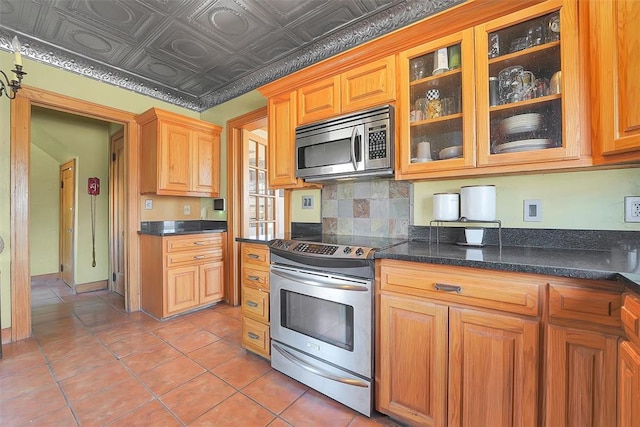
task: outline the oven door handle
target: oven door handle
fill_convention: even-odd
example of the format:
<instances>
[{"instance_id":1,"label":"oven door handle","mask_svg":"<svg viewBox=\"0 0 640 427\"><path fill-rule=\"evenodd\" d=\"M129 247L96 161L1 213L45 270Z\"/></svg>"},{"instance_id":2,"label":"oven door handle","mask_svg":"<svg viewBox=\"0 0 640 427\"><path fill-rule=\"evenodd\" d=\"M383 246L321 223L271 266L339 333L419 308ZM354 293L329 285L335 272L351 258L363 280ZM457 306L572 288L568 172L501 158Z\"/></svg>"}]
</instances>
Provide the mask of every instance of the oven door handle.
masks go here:
<instances>
[{"instance_id":1,"label":"oven door handle","mask_svg":"<svg viewBox=\"0 0 640 427\"><path fill-rule=\"evenodd\" d=\"M370 291L366 286L353 285L345 284L334 284L317 280L311 280L291 273L287 273L278 270L272 269L271 273L281 277L285 279L308 285L320 287L340 290L355 291Z\"/></svg>"},{"instance_id":2,"label":"oven door handle","mask_svg":"<svg viewBox=\"0 0 640 427\"><path fill-rule=\"evenodd\" d=\"M367 388L368 384L362 381L345 377L341 377L311 365L282 348L272 341L272 347L278 351L281 355L291 362L303 369L327 379L353 386Z\"/></svg>"}]
</instances>

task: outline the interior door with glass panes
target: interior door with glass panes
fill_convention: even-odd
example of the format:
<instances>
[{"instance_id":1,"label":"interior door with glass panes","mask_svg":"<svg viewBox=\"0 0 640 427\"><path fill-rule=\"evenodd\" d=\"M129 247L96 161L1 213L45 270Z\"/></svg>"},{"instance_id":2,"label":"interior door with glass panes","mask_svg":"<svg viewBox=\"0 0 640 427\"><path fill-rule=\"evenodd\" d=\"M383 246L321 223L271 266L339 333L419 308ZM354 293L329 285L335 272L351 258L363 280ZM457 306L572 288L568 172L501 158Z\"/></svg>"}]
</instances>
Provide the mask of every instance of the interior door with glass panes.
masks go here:
<instances>
[{"instance_id":1,"label":"interior door with glass panes","mask_svg":"<svg viewBox=\"0 0 640 427\"><path fill-rule=\"evenodd\" d=\"M579 155L578 140L585 130L579 122L581 104L579 88L579 51L577 27L577 6L575 1L551 1L476 27L476 42L478 137L478 166L543 162L575 158Z\"/></svg>"},{"instance_id":2,"label":"interior door with glass panes","mask_svg":"<svg viewBox=\"0 0 640 427\"><path fill-rule=\"evenodd\" d=\"M269 240L274 238L277 232L277 218L276 211L278 204L278 191L269 189L268 182L267 139L253 132L243 129L243 163L244 167L243 198L243 229L241 235L247 238Z\"/></svg>"},{"instance_id":3,"label":"interior door with glass panes","mask_svg":"<svg viewBox=\"0 0 640 427\"><path fill-rule=\"evenodd\" d=\"M473 167L475 163L474 114L474 82L473 29L465 31L401 52L400 57L401 77L400 100L399 113L401 129L400 158L400 176L415 177L425 172Z\"/></svg>"}]
</instances>

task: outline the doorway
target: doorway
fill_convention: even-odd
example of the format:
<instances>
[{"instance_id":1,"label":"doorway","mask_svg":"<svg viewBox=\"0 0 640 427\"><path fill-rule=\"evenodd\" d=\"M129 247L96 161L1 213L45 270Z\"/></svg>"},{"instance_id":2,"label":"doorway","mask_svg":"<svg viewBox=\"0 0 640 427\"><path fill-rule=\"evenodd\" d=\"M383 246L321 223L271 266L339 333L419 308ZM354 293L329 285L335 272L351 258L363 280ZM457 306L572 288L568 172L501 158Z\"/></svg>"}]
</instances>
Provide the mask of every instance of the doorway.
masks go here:
<instances>
[{"instance_id":1,"label":"doorway","mask_svg":"<svg viewBox=\"0 0 640 427\"><path fill-rule=\"evenodd\" d=\"M17 341L31 336L31 290L29 244L29 181L31 128L30 124L32 107L37 106L124 125L125 176L127 181L125 189L125 271L128 287L125 292L125 306L128 311L136 311L140 309L138 270L139 259L137 231L139 222L138 202L138 128L134 114L35 88L23 87L12 102L11 109L11 205L10 209L11 219L11 341Z\"/></svg>"},{"instance_id":2,"label":"doorway","mask_svg":"<svg viewBox=\"0 0 640 427\"><path fill-rule=\"evenodd\" d=\"M121 295L125 296L125 210L125 156L124 131L119 131L111 136L110 141L111 164L110 169L110 184L109 188L110 194L110 235L111 249L110 253L111 263L110 269L112 276L110 283L109 289Z\"/></svg>"},{"instance_id":3,"label":"doorway","mask_svg":"<svg viewBox=\"0 0 640 427\"><path fill-rule=\"evenodd\" d=\"M74 243L75 227L74 223L75 213L75 190L76 175L75 158L60 166L60 203L59 232L60 236L59 241L60 275L61 280L72 288L75 288L74 273Z\"/></svg>"}]
</instances>

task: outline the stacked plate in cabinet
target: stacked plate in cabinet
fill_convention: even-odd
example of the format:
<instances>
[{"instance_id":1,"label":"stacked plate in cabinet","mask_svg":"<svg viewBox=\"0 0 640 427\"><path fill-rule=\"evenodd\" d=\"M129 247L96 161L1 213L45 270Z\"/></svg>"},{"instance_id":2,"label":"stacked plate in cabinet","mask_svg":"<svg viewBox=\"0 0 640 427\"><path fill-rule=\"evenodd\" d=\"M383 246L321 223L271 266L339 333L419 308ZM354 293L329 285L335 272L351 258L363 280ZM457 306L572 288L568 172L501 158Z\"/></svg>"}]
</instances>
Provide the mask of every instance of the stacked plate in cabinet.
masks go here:
<instances>
[{"instance_id":1,"label":"stacked plate in cabinet","mask_svg":"<svg viewBox=\"0 0 640 427\"><path fill-rule=\"evenodd\" d=\"M500 128L502 134L508 142L505 142L495 145L495 153L507 153L534 150L549 148L553 146L553 142L551 139L541 138L539 136L542 125L543 118L542 114L534 113L526 113L507 118L501 121Z\"/></svg>"}]
</instances>

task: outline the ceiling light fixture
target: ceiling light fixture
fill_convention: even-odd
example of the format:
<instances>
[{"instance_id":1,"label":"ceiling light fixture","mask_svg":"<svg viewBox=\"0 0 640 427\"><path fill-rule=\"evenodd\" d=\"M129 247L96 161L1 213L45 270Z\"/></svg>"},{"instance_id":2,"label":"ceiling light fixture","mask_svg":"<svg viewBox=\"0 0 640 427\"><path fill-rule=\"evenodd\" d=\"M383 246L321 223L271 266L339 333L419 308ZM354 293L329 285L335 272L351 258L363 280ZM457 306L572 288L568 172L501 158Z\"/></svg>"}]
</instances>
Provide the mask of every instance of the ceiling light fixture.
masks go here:
<instances>
[{"instance_id":1,"label":"ceiling light fixture","mask_svg":"<svg viewBox=\"0 0 640 427\"><path fill-rule=\"evenodd\" d=\"M16 76L18 80L9 80L8 76L1 70L0 71L6 83L0 80L0 97L3 93L10 99L15 99L17 91L21 88L21 81L26 73L22 71L22 60L20 52L21 46L16 35L12 40L12 44L14 52L14 61L15 69L11 70ZM9 88L11 88L11 92L10 94Z\"/></svg>"}]
</instances>

